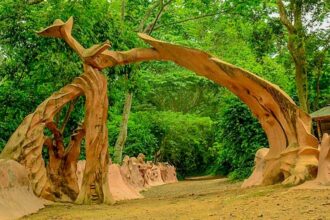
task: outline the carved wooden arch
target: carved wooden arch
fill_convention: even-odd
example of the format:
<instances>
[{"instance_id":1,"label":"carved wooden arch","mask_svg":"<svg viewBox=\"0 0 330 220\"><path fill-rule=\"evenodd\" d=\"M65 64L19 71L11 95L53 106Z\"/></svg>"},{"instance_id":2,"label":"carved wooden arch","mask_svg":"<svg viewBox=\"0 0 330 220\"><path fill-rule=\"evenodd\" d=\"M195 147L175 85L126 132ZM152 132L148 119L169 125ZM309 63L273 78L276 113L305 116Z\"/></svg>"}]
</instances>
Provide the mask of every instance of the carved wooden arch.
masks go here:
<instances>
[{"instance_id":1,"label":"carved wooden arch","mask_svg":"<svg viewBox=\"0 0 330 220\"><path fill-rule=\"evenodd\" d=\"M290 97L277 86L254 74L220 60L202 51L172 44L157 40L143 33L138 36L153 48L138 48L123 52L107 50L110 46L109 41L86 49L72 37L71 32L74 20L71 18L65 23L57 19L54 24L38 33L44 36L63 38L78 54L84 62L84 73L70 84L66 86L39 105L35 112L27 116L11 137L2 153L0 158L11 158L23 164L29 171L34 191L38 195L49 199L70 200L79 203L90 203L94 201L108 203L112 202L111 196L107 187L107 165L109 158L108 154L107 131L106 125L108 104L106 92L106 78L98 71L104 68L136 62L151 60L165 60L172 61L227 88L244 102L258 119L266 133L270 146L262 172L262 177L255 181L253 173L249 185L272 184L283 179L287 183L297 184L311 177L318 162L317 157L317 139L310 132L311 119L308 114L299 109ZM86 114L84 124L74 136L66 153L59 157L54 153L55 169L51 170L46 170L41 154L42 147L49 142L43 133L44 127L52 125L53 118L63 105L83 93L86 97ZM81 140L85 136L86 142L86 168L84 172L82 189L78 191L76 187L75 165ZM55 167L63 169L60 174ZM56 178L51 178L54 171ZM57 153L59 146L55 146Z\"/></svg>"}]
</instances>

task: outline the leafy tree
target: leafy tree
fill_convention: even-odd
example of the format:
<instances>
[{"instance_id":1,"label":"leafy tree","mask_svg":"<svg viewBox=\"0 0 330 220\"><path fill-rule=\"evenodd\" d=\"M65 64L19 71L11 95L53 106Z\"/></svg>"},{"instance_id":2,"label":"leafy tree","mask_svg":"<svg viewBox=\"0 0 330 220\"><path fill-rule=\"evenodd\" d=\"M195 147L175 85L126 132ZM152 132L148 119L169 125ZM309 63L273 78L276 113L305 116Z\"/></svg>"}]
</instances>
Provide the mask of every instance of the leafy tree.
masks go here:
<instances>
[{"instance_id":1,"label":"leafy tree","mask_svg":"<svg viewBox=\"0 0 330 220\"><path fill-rule=\"evenodd\" d=\"M308 44L308 39L310 34L315 35L317 31L311 29L316 26L321 25L330 14L328 1L304 1L300 0L286 1L278 0L276 1L279 11L280 19L282 23L286 28L288 33L288 49L295 65L295 76L297 92L301 108L307 112L309 111L308 94L308 54L306 54L306 44ZM321 54L326 52L329 45L329 31L327 31L328 38L326 41L326 45L322 46L326 49ZM316 56L318 60L320 58L319 49L316 49ZM325 31L319 30L323 35ZM322 65L322 62L316 66Z\"/></svg>"}]
</instances>

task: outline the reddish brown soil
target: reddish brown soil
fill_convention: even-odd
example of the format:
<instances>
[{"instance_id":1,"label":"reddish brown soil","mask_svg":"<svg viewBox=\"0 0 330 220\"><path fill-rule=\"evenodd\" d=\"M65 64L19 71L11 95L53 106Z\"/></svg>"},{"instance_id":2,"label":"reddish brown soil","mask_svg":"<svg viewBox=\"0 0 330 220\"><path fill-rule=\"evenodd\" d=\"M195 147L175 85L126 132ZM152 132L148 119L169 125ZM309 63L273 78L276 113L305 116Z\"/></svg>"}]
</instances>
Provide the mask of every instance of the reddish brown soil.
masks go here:
<instances>
[{"instance_id":1,"label":"reddish brown soil","mask_svg":"<svg viewBox=\"0 0 330 220\"><path fill-rule=\"evenodd\" d=\"M143 193L145 199L140 199L128 201L122 201L112 206L102 205L89 205L55 204L51 205L35 214L29 216L23 219L51 219L55 220L80 219L166 219L274 219L313 219L317 220L330 219L330 190L295 190L279 185L246 189L240 189L241 183L231 183L224 179L215 179L211 180L186 181L154 187Z\"/></svg>"}]
</instances>

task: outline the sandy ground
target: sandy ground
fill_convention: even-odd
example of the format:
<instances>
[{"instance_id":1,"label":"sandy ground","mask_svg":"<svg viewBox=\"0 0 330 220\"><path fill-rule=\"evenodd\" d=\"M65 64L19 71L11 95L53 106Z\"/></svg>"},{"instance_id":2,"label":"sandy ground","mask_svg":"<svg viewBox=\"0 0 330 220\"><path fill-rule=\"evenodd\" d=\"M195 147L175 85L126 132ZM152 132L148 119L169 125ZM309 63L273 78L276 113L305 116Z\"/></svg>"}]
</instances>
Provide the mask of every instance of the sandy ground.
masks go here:
<instances>
[{"instance_id":1,"label":"sandy ground","mask_svg":"<svg viewBox=\"0 0 330 220\"><path fill-rule=\"evenodd\" d=\"M240 183L231 183L224 179L213 179L207 180L184 181L172 184L154 187L143 193L146 198L119 202L113 206L101 205L84 205L62 204L54 204L49 206L35 214L26 217L23 219L37 219L62 220L73 219L77 220L84 219L147 219L233 219L290 219L294 220L307 219L313 219L317 220L330 219L330 190L295 190L279 185L264 187L260 187L249 189L240 189Z\"/></svg>"}]
</instances>

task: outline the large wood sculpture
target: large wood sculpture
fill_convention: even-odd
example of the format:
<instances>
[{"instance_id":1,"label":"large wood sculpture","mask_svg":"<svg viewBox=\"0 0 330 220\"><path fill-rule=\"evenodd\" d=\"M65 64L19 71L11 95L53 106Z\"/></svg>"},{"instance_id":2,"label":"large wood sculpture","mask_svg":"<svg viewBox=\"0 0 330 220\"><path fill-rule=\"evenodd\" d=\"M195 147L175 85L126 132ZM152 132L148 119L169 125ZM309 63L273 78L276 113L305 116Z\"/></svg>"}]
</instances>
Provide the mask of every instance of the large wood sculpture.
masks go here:
<instances>
[{"instance_id":1,"label":"large wood sculpture","mask_svg":"<svg viewBox=\"0 0 330 220\"><path fill-rule=\"evenodd\" d=\"M247 186L266 184L271 184L281 181L290 184L297 184L315 176L318 163L317 139L310 134L311 119L308 115L298 108L290 97L277 86L249 72L222 61L202 51L172 44L157 40L145 34L139 34L140 38L153 48L138 48L123 52L107 50L110 46L109 41L86 49L72 37L71 32L74 20L71 18L65 23L58 19L52 25L38 33L44 36L62 38L75 50L82 60L84 65L84 73L38 106L34 113L27 116L11 137L2 153L0 158L11 158L21 163L27 168L35 193L45 198L55 200L68 200L80 203L102 202L111 203L112 199L108 189L107 166L109 160L108 151L106 119L108 106L106 78L100 73L101 69L135 62L151 60L165 60L172 61L227 88L244 102L258 119L266 133L269 143L269 151L263 159L262 175L250 176ZM71 138L69 146L65 148L62 138L53 119L63 107L67 103L82 95L86 97L86 115L83 125L75 131ZM79 190L76 173L76 165L80 149L80 144L84 137L86 142L86 166L83 177L81 190ZM44 146L48 147L50 159L46 168L41 153ZM46 127L53 133L52 137L48 137L43 133Z\"/></svg>"}]
</instances>

